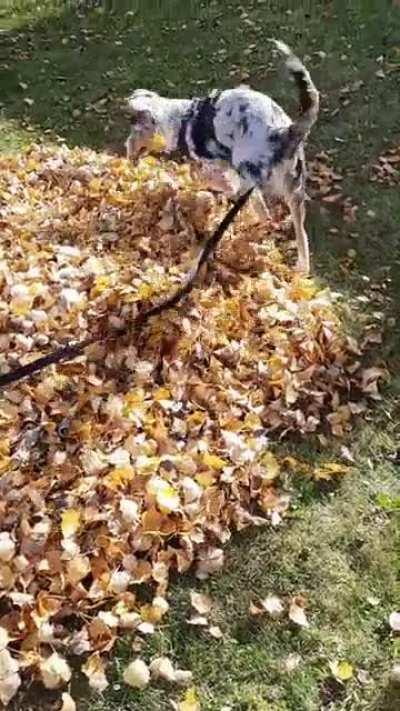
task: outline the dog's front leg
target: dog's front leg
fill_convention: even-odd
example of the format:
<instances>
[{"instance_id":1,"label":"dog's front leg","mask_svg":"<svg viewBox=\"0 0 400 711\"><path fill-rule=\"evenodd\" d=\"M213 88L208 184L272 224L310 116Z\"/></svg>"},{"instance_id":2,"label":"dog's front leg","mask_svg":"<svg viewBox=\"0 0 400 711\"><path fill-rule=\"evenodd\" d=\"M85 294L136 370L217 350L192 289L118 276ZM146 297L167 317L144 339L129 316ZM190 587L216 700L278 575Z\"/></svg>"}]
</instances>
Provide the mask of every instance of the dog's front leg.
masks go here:
<instances>
[{"instance_id":1,"label":"dog's front leg","mask_svg":"<svg viewBox=\"0 0 400 711\"><path fill-rule=\"evenodd\" d=\"M266 222L271 220L271 214L268 208L263 195L260 189L256 188L252 194L251 199L253 208L258 218L259 222Z\"/></svg>"},{"instance_id":2,"label":"dog's front leg","mask_svg":"<svg viewBox=\"0 0 400 711\"><path fill-rule=\"evenodd\" d=\"M204 160L196 161L197 173L205 189L208 189L215 192L222 192L228 197L232 197L238 194L240 184L238 175L227 165L216 161Z\"/></svg>"}]
</instances>

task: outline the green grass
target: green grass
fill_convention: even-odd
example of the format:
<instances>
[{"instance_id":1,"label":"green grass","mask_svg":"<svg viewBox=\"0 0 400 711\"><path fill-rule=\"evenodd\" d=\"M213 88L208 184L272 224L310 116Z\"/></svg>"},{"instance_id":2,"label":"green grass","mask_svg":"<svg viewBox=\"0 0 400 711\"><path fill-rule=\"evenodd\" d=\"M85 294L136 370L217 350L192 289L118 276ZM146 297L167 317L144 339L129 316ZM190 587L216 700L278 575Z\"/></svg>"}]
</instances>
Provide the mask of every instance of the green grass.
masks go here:
<instances>
[{"instance_id":1,"label":"green grass","mask_svg":"<svg viewBox=\"0 0 400 711\"><path fill-rule=\"evenodd\" d=\"M336 490L326 491L300 479L290 483L296 506L278 531L264 530L238 535L227 548L227 563L222 573L203 585L188 576L175 582L171 593L172 611L167 622L142 652L147 659L161 651L193 671L203 711L220 711L225 706L234 711L314 711L321 709L356 711L397 711L400 707L400 692L388 683L388 674L397 650L387 623L388 614L400 605L398 507L400 430L399 331L397 322L400 302L400 190L370 183L370 166L386 147L400 143L399 71L386 72L385 79L375 75L383 66L380 58L399 65L400 12L383 0L287 2L261 0L205 2L178 0L114 3L115 13L93 10L80 17L56 0L0 2L0 23L4 28L0 58L0 149L17 150L33 140L59 141L98 148L123 143L127 129L117 101L135 87L143 86L178 95L196 94L214 86L232 86L244 75L257 88L270 92L293 114L297 108L294 91L271 59L268 36L282 37L307 60L323 100L320 120L312 135L308 154L328 149L345 175L344 190L359 207L356 224L346 225L338 213L317 203L310 205L309 222L316 273L330 285L341 289L352 303L359 297L376 293L371 308L383 314L378 318L386 323L384 344L376 350L375 361L389 363L394 376L383 400L346 443L354 453L357 467ZM166 711L179 691L161 685L137 694L121 684L121 669L132 654L129 641L121 641L113 662L112 682L104 697L89 698L84 684L77 690L91 711ZM284 623L256 622L248 616L248 603L271 592L286 596L303 592L309 600L310 629L299 631ZM223 641L213 641L185 624L191 587L209 592L216 601L215 620L224 631ZM342 658L354 665L355 677L344 685L333 683L328 662ZM312 460L328 454L314 441L290 448ZM301 654L301 663L291 675L282 671L282 660L292 653ZM17 708L39 708L44 701L18 702ZM369 683L361 683L356 674L361 670L368 672ZM338 458L340 444L331 443L332 456ZM359 90L342 91L360 81L364 82ZM328 230L337 225L341 234L334 236Z\"/></svg>"}]
</instances>

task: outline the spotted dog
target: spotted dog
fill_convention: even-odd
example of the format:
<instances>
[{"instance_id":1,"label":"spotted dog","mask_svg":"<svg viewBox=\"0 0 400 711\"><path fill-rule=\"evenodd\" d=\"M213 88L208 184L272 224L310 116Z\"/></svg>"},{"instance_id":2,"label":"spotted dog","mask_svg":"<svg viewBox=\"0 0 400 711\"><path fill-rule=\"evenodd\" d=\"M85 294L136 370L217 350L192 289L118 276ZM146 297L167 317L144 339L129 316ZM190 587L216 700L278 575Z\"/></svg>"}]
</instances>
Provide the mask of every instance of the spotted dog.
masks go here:
<instances>
[{"instance_id":1,"label":"spotted dog","mask_svg":"<svg viewBox=\"0 0 400 711\"><path fill-rule=\"evenodd\" d=\"M131 113L131 132L126 144L128 159L135 160L142 152L150 149L156 135L162 136L165 152L179 152L192 159L210 161L225 161L235 169L240 179L240 192L248 190L250 186L256 187L258 197L263 209L267 213L265 201L276 199L284 199L290 209L296 236L298 252L298 270L308 275L310 268L308 237L305 228L305 184L306 172L304 150L304 143L318 115L319 105L319 94L307 70L302 63L283 42L272 40L285 58L286 65L298 88L300 101L300 116L293 122L282 108L268 96L244 86L226 90L213 92L205 98L187 99L168 99L148 90L138 89L128 98L128 108Z\"/></svg>"}]
</instances>

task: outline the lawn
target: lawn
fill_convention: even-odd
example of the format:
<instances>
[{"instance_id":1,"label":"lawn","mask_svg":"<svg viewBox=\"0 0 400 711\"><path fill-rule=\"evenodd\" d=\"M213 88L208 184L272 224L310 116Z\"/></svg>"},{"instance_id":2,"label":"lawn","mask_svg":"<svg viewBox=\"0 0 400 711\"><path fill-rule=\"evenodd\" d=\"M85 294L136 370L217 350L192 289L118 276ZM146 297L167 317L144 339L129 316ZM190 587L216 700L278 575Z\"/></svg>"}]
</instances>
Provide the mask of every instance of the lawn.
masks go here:
<instances>
[{"instance_id":1,"label":"lawn","mask_svg":"<svg viewBox=\"0 0 400 711\"><path fill-rule=\"evenodd\" d=\"M336 170L343 175L342 192L350 200L347 214L333 204L312 200L308 216L314 271L320 281L342 292L353 309L369 310L384 337L371 354L374 365L389 367L392 376L381 397L348 437L276 442L278 449L311 462L342 458L344 445L354 458L355 468L336 487L298 478L291 482L292 506L281 527L238 534L227 547L224 570L202 584L189 574L173 582L169 617L140 652L146 660L161 652L192 672L202 711L316 711L320 709L355 711L395 711L400 708L400 689L390 681L390 671L400 651L388 623L389 614L400 607L399 582L400 439L399 318L400 284L400 182L372 182L378 156L400 144L400 9L385 0L290 2L224 0L205 2L178 0L104 3L111 7L74 12L72 2L0 0L0 150L17 151L34 140L118 151L125 140L126 122L118 103L131 89L139 86L183 96L244 81L273 95L293 116L296 109L296 94L272 59L268 37L281 37L304 57L323 98L320 119L310 138L309 157L326 152ZM123 668L133 655L131 641L120 640L111 665L111 684L103 696L91 697L83 681L72 690L80 708L95 711L166 711L182 693L172 686L153 685L143 692L131 691L122 682ZM300 630L281 621L260 620L249 615L249 604L272 593L284 597L302 594L307 597L310 627ZM187 625L190 589L208 593L214 601L213 621L222 628L223 639L215 640ZM27 697L16 702L15 709L40 708L43 704L42 692L33 687ZM352 677L343 682L334 678L330 663L344 660L352 666ZM296 667L289 672L284 666L289 655L299 655Z\"/></svg>"}]
</instances>

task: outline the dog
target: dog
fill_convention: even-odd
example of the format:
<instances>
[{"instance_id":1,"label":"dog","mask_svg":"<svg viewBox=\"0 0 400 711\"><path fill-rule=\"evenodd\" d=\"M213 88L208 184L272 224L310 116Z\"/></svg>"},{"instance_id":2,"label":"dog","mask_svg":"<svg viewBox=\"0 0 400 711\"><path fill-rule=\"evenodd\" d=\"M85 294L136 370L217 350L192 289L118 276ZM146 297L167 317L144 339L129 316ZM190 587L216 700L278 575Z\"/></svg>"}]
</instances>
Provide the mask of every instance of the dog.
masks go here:
<instances>
[{"instance_id":1,"label":"dog","mask_svg":"<svg viewBox=\"0 0 400 711\"><path fill-rule=\"evenodd\" d=\"M221 161L230 164L240 178L239 192L242 193L252 187L256 188L259 205L264 214L268 214L267 203L272 199L284 200L289 207L295 231L298 253L297 270L308 276L310 269L309 243L305 228L306 170L304 144L319 112L319 94L307 69L286 44L277 40L272 41L285 58L286 65L299 90L300 114L294 122L277 103L268 96L243 85L233 89L212 92L204 98L190 99L165 98L152 91L137 89L129 96L127 103L131 118L131 131L126 144L128 160L136 160L142 152L150 151L156 137L161 139L164 153L173 153L177 151L187 157L199 161Z\"/></svg>"}]
</instances>

